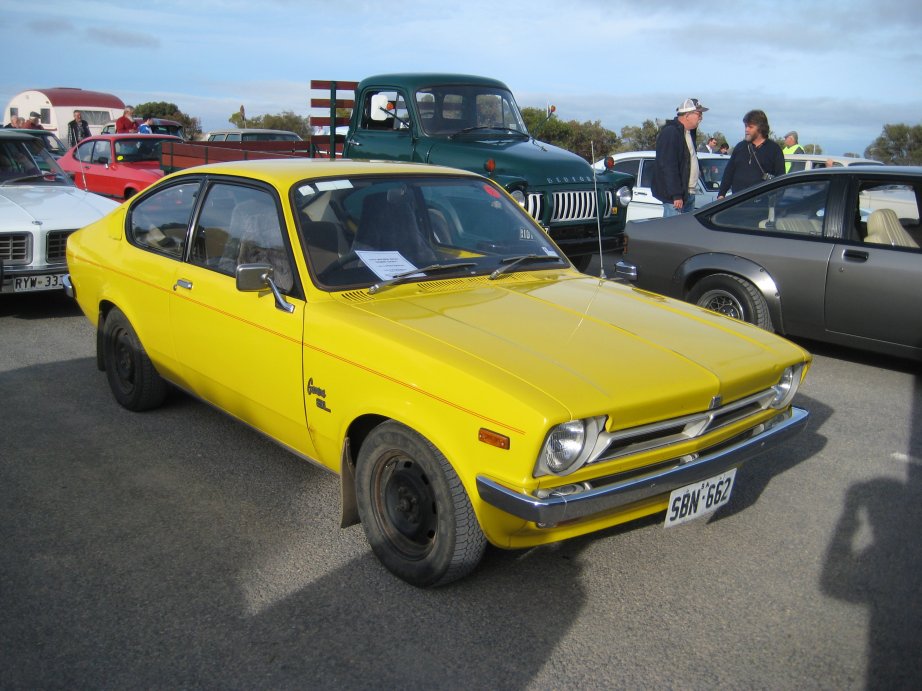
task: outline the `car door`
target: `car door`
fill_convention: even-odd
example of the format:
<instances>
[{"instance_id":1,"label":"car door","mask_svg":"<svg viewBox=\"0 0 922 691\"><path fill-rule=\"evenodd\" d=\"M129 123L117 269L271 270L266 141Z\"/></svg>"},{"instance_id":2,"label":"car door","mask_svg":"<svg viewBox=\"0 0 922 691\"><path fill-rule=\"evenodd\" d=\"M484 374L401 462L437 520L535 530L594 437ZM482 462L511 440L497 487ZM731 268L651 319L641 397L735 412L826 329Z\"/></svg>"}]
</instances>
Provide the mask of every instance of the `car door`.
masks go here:
<instances>
[{"instance_id":1,"label":"car door","mask_svg":"<svg viewBox=\"0 0 922 691\"><path fill-rule=\"evenodd\" d=\"M174 278L171 314L172 331L184 381L194 393L302 454L314 455L306 424L302 371L302 334L305 306L297 279L278 198L270 189L219 181L207 186L192 231L187 263L181 264ZM266 263L273 267L274 278L292 312L280 309L271 291L246 292L236 289L235 270L240 263Z\"/></svg>"},{"instance_id":2,"label":"car door","mask_svg":"<svg viewBox=\"0 0 922 691\"><path fill-rule=\"evenodd\" d=\"M922 348L922 251L919 247L919 205L922 184L909 180L875 177L860 180L849 208L853 219L852 240L837 244L833 253L827 280L826 301L826 330L848 336ZM888 224L889 234L881 234L878 222ZM907 227L915 230L915 236L908 232Z\"/></svg>"},{"instance_id":3,"label":"car door","mask_svg":"<svg viewBox=\"0 0 922 691\"><path fill-rule=\"evenodd\" d=\"M412 161L414 153L413 139L409 125L409 116L404 95L393 88L370 88L363 92L359 125L347 140L344 156L356 158Z\"/></svg>"},{"instance_id":4,"label":"car door","mask_svg":"<svg viewBox=\"0 0 922 691\"><path fill-rule=\"evenodd\" d=\"M655 160L651 158L631 158L615 161L614 170L634 176L636 181L633 191L632 201L628 205L627 221L648 218L659 218L663 216L663 210L662 203L652 195L651 186Z\"/></svg>"}]
</instances>

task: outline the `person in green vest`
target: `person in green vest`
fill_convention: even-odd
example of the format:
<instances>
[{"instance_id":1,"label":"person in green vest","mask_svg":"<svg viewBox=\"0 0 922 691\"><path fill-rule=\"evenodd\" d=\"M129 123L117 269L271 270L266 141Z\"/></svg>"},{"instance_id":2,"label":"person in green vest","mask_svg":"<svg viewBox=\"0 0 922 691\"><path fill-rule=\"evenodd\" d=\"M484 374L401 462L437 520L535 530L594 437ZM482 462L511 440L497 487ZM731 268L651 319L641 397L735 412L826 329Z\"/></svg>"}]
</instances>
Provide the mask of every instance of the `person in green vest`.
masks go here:
<instances>
[{"instance_id":1,"label":"person in green vest","mask_svg":"<svg viewBox=\"0 0 922 691\"><path fill-rule=\"evenodd\" d=\"M791 154L804 154L805 150L798 144L798 133L795 131L790 131L785 135L784 140L785 145L782 150L785 156L785 157ZM785 173L790 172L791 163L787 161L785 163Z\"/></svg>"}]
</instances>

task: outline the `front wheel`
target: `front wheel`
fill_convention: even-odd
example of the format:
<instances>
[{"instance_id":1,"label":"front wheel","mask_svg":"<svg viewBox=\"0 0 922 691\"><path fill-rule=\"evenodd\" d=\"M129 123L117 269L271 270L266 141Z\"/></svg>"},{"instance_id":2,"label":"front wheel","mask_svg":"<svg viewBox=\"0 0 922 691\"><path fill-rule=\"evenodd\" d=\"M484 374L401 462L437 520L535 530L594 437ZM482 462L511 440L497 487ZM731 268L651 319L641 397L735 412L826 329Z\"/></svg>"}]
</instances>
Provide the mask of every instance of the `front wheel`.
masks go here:
<instances>
[{"instance_id":1,"label":"front wheel","mask_svg":"<svg viewBox=\"0 0 922 691\"><path fill-rule=\"evenodd\" d=\"M439 586L461 578L474 569L482 558L486 543L470 501L460 480L448 461L430 442L405 426L389 420L375 428L363 444L357 458L356 479L357 508L366 536L376 556L390 571L405 581L420 587Z\"/></svg>"},{"instance_id":2,"label":"front wheel","mask_svg":"<svg viewBox=\"0 0 922 691\"><path fill-rule=\"evenodd\" d=\"M144 350L134 330L126 317L118 308L110 310L103 324L102 344L106 375L113 394L119 404L132 411L143 411L158 407L163 401L167 392L167 383L162 379Z\"/></svg>"},{"instance_id":3,"label":"front wheel","mask_svg":"<svg viewBox=\"0 0 922 691\"><path fill-rule=\"evenodd\" d=\"M700 280L689 293L687 300L710 310L753 324L766 330L772 331L772 322L764 296L751 282L734 275L720 273L708 276Z\"/></svg>"}]
</instances>

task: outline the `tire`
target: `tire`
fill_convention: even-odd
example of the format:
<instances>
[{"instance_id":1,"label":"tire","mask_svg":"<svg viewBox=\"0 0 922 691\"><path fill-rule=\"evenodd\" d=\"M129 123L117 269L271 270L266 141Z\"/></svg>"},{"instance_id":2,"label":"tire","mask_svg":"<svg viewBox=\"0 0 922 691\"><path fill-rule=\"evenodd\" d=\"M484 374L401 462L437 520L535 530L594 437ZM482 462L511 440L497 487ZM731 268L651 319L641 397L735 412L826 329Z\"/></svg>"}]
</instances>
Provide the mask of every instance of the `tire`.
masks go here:
<instances>
[{"instance_id":1,"label":"tire","mask_svg":"<svg viewBox=\"0 0 922 691\"><path fill-rule=\"evenodd\" d=\"M710 310L750 323L769 331L773 330L767 303L764 297L752 283L735 275L725 274L714 274L701 279L688 294L688 301Z\"/></svg>"},{"instance_id":2,"label":"tire","mask_svg":"<svg viewBox=\"0 0 922 691\"><path fill-rule=\"evenodd\" d=\"M410 584L421 587L440 586L461 578L471 572L482 559L486 543L470 501L459 478L445 457L427 440L403 425L389 420L374 429L363 444L358 455L356 471L356 495L358 512L367 538L375 554L388 570Z\"/></svg>"},{"instance_id":3,"label":"tire","mask_svg":"<svg viewBox=\"0 0 922 691\"><path fill-rule=\"evenodd\" d=\"M124 314L115 307L106 317L103 326L102 344L106 375L113 394L118 403L130 410L139 412L159 407L165 398L168 390L167 382L161 378L143 348L135 332Z\"/></svg>"}]
</instances>

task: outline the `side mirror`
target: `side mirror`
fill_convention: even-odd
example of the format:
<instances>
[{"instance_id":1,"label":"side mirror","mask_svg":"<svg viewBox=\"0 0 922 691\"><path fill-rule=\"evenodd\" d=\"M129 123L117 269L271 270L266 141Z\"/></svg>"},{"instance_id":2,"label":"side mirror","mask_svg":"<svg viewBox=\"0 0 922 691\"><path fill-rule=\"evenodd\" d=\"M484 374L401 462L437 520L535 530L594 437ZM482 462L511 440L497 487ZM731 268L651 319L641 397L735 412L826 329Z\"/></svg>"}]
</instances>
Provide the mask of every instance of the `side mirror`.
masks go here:
<instances>
[{"instance_id":1,"label":"side mirror","mask_svg":"<svg viewBox=\"0 0 922 691\"><path fill-rule=\"evenodd\" d=\"M267 264L242 264L237 267L236 274L236 284L237 290L244 292L256 292L269 289L269 280L272 276L273 270L271 266Z\"/></svg>"},{"instance_id":2,"label":"side mirror","mask_svg":"<svg viewBox=\"0 0 922 691\"><path fill-rule=\"evenodd\" d=\"M386 121L392 115L392 111L388 109L389 100L386 94L380 93L372 95L370 105L370 116L372 120L380 122Z\"/></svg>"}]
</instances>

